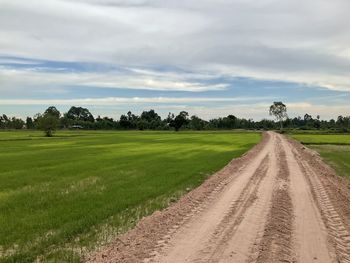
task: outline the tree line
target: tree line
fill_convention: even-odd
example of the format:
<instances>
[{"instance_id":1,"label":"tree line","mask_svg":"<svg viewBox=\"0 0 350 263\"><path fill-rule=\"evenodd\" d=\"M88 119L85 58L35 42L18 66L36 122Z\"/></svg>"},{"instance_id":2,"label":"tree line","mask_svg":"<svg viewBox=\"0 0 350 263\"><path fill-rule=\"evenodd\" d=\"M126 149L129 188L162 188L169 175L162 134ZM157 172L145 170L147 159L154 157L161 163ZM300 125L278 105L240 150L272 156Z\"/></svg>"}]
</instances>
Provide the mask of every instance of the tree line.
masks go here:
<instances>
[{"instance_id":1,"label":"tree line","mask_svg":"<svg viewBox=\"0 0 350 263\"><path fill-rule=\"evenodd\" d=\"M181 129L188 130L216 130L239 129L261 129L268 130L283 127L287 129L313 129L332 130L340 132L350 132L350 116L339 116L335 119L327 120L321 120L319 115L314 117L307 113L302 117L289 118L286 114L286 108L284 104L278 104L281 102L276 102L270 108L270 114L276 116L276 121L267 119L256 121L252 119L239 118L233 115L229 115L225 117L214 118L208 121L202 119L195 115L190 116L188 112L182 111L176 115L170 112L164 119L152 109L148 111L144 111L139 115L134 114L130 111L120 116L119 121L112 118L98 116L96 119L87 108L72 106L68 112L61 114L59 110L53 106L46 109L44 113L39 113L32 117L28 117L24 120L14 117L9 117L4 114L0 116L0 129L39 129L44 130L47 136L51 136L54 130L59 129L77 129L100 130L173 130L177 131ZM283 110L280 112L281 106Z\"/></svg>"}]
</instances>

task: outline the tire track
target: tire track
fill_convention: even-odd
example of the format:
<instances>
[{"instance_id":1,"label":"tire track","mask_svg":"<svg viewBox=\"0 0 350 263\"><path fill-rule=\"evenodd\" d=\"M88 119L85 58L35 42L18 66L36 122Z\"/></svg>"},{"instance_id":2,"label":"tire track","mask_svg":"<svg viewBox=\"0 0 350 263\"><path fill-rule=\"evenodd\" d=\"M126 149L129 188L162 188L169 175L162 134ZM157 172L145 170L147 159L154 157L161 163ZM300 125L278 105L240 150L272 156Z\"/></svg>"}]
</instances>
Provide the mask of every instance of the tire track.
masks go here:
<instances>
[{"instance_id":1,"label":"tire track","mask_svg":"<svg viewBox=\"0 0 350 263\"><path fill-rule=\"evenodd\" d=\"M296 157L294 153L295 149L285 138L281 136L282 140L282 145L285 150L289 173L290 173L290 185L292 202L294 207L295 225L294 223L293 239L295 244L296 262L322 262L326 263L331 262L336 262L332 248L328 241L328 236L325 224L322 219L321 213L312 195L311 187L308 178L311 175L306 174L304 170L300 159Z\"/></svg>"},{"instance_id":2,"label":"tire track","mask_svg":"<svg viewBox=\"0 0 350 263\"><path fill-rule=\"evenodd\" d=\"M246 214L256 199L255 193L264 179L268 165L268 155L274 151L275 134L270 134L269 139L265 146L251 163L242 170L240 175L221 192L216 200L209 205L203 213L196 215L191 221L184 225L180 231L170 238L169 242L159 254L154 256L151 262L165 262L169 263L188 262L225 262L225 257L222 256L222 252L225 252L225 245L231 238L235 231L236 227L240 225L243 219L246 221ZM255 241L256 231L250 231L251 244ZM271 191L263 191L265 196L271 195ZM240 254L241 258L247 258L247 255ZM265 218L258 219L264 222ZM249 247L244 250L250 251ZM272 185L274 180L270 180Z\"/></svg>"},{"instance_id":3,"label":"tire track","mask_svg":"<svg viewBox=\"0 0 350 263\"><path fill-rule=\"evenodd\" d=\"M229 239L225 240L219 248L214 258L211 258L211 262L245 262L249 261L253 258L257 259L258 251L258 246L262 239L267 218L270 210L273 190L277 174L277 167L278 165L276 157L276 152L277 148L275 142L277 137L273 134L272 135L274 146L269 148L269 156L266 173L255 193L255 200L247 210L242 219L231 234Z\"/></svg>"},{"instance_id":4,"label":"tire track","mask_svg":"<svg viewBox=\"0 0 350 263\"><path fill-rule=\"evenodd\" d=\"M210 239L210 243L206 244L205 249L200 252L200 258L195 259L193 262L218 262L222 259L222 255L226 247L225 246L233 236L234 236L238 226L242 221L245 217L247 211L257 199L257 192L261 182L265 177L267 173L269 161L269 156L267 155L263 160L260 165L251 178L248 184L244 188L238 199L232 202L230 209L217 227Z\"/></svg>"},{"instance_id":5,"label":"tire track","mask_svg":"<svg viewBox=\"0 0 350 263\"><path fill-rule=\"evenodd\" d=\"M317 205L321 213L324 222L328 230L330 246L333 246L336 257L337 262L342 263L350 263L350 233L346 228L343 222L341 217L338 213L333 205L327 192L321 180L309 164L301 159L299 154L294 150L293 152L297 159L298 158L301 165L303 171L311 187L312 194Z\"/></svg>"},{"instance_id":6,"label":"tire track","mask_svg":"<svg viewBox=\"0 0 350 263\"><path fill-rule=\"evenodd\" d=\"M284 149L281 149L281 142L278 138L276 147L278 148L277 152L277 156L279 167L274 189L273 194L271 208L268 217L263 236L258 247L258 252L257 257L251 256L249 262L295 262L295 256L293 250L292 234L293 230L293 209L292 200L290 196L290 176L287 163L286 156Z\"/></svg>"}]
</instances>

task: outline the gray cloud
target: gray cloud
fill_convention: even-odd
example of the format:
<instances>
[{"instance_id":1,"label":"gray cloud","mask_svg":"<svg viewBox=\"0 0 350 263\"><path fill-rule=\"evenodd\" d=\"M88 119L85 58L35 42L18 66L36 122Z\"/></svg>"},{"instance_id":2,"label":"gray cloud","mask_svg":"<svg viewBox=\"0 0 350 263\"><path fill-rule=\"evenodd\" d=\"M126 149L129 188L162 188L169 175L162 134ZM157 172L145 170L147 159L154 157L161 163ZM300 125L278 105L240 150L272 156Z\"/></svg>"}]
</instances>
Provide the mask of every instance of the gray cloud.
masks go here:
<instances>
[{"instance_id":1,"label":"gray cloud","mask_svg":"<svg viewBox=\"0 0 350 263\"><path fill-rule=\"evenodd\" d=\"M75 61L87 61L128 66L162 65L200 71L204 69L213 73L283 79L312 84L319 84L332 89L350 90L350 31L349 0L321 0L317 1L269 0L254 1L250 0L205 0L201 1L187 0L172 1L168 0L127 0L78 0L74 1L60 0L43 1L35 0L0 0L0 53L5 55L54 60Z\"/></svg>"}]
</instances>

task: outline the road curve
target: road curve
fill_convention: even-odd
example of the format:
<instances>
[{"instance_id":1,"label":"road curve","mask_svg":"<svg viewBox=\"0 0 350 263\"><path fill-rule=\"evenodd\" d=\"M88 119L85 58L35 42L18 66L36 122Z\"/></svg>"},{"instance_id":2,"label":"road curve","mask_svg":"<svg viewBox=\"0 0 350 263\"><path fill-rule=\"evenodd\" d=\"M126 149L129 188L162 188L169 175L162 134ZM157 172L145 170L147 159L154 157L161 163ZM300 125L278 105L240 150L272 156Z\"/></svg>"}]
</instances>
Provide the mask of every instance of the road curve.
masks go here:
<instances>
[{"instance_id":1,"label":"road curve","mask_svg":"<svg viewBox=\"0 0 350 263\"><path fill-rule=\"evenodd\" d=\"M153 262L157 263L206 262L346 262L350 262L350 192L348 183L335 175L333 170L323 163L317 154L294 141L274 132L264 133L263 141L242 157L231 162L227 166L207 180L203 185L192 191L168 208L143 219L136 228L123 235L111 244L89 257L87 262Z\"/></svg>"}]
</instances>

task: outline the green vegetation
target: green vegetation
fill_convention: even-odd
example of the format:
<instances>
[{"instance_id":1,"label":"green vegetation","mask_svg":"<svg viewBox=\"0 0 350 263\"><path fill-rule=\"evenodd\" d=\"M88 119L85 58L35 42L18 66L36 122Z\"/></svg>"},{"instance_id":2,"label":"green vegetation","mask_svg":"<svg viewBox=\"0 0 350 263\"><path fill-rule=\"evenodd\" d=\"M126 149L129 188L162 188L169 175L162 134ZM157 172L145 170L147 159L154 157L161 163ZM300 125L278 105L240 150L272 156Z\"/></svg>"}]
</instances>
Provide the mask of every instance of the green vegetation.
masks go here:
<instances>
[{"instance_id":1,"label":"green vegetation","mask_svg":"<svg viewBox=\"0 0 350 263\"><path fill-rule=\"evenodd\" d=\"M142 217L164 207L185 192L187 188L192 188L200 184L205 178L225 165L230 159L241 155L260 140L260 133L206 132L118 132L58 131L53 138L43 137L42 132L0 132L0 262L31 262L35 260L59 262L78 262L82 254L106 242L116 235L131 227Z\"/></svg>"},{"instance_id":2,"label":"green vegetation","mask_svg":"<svg viewBox=\"0 0 350 263\"><path fill-rule=\"evenodd\" d=\"M336 169L338 174L346 177L350 179L350 144L348 145L319 145L312 147L320 153L322 157Z\"/></svg>"},{"instance_id":3,"label":"green vegetation","mask_svg":"<svg viewBox=\"0 0 350 263\"><path fill-rule=\"evenodd\" d=\"M319 152L326 162L327 162L336 169L337 173L342 176L346 177L350 179L350 134L294 134L291 136Z\"/></svg>"},{"instance_id":4,"label":"green vegetation","mask_svg":"<svg viewBox=\"0 0 350 263\"><path fill-rule=\"evenodd\" d=\"M284 129L283 128L283 121L288 118L286 105L281 102L275 102L270 106L269 113L271 116L275 116L276 120L280 123L280 130Z\"/></svg>"},{"instance_id":5,"label":"green vegetation","mask_svg":"<svg viewBox=\"0 0 350 263\"><path fill-rule=\"evenodd\" d=\"M43 114L39 113L32 117L27 117L26 122L15 117L9 117L4 114L0 116L0 129L6 130L11 129L42 129L47 136L51 136L54 129L73 129L96 130L161 130L161 131L174 129L175 131L184 130L228 130L237 129L254 130L258 129L263 130L285 129L284 132L307 131L341 133L350 132L350 116L343 116L339 115L336 120L322 120L318 114L315 118L306 113L303 118L299 116L290 119L287 114L287 106L281 102L274 102L269 109L270 116L275 116L276 121L265 119L258 121L237 117L231 114L225 117L221 117L208 120L204 120L195 115L190 116L188 112L182 111L177 115L170 113L164 119L152 109L144 111L139 115L134 114L130 111L120 116L119 120L107 117L103 117L99 116L95 118L90 111L86 108L72 106L68 112L61 114L59 110L54 106L50 106ZM56 118L57 122L52 117Z\"/></svg>"},{"instance_id":6,"label":"green vegetation","mask_svg":"<svg viewBox=\"0 0 350 263\"><path fill-rule=\"evenodd\" d=\"M300 141L304 144L323 145L327 144L340 145L350 145L350 134L317 134L305 133L303 134L293 134L292 137Z\"/></svg>"}]
</instances>

